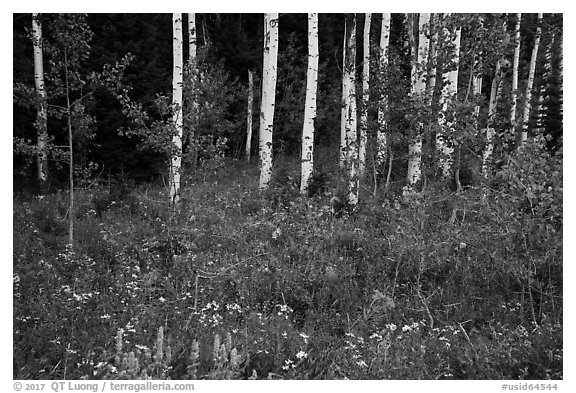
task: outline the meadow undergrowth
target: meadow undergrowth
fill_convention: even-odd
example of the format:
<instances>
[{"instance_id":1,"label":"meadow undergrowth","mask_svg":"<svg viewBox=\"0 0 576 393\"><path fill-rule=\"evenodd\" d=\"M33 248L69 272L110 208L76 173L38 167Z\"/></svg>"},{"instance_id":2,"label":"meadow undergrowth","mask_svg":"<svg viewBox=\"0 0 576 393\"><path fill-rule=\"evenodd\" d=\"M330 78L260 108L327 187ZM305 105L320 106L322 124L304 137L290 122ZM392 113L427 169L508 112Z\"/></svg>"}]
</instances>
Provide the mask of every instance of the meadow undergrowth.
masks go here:
<instances>
[{"instance_id":1,"label":"meadow undergrowth","mask_svg":"<svg viewBox=\"0 0 576 393\"><path fill-rule=\"evenodd\" d=\"M502 189L484 194L473 187L457 195L433 186L415 196L394 189L386 198L372 198L367 186L362 204L352 213L333 215L329 200L336 190L328 186L309 198L301 197L289 180L291 168L265 194L257 191L257 168L230 161L209 175L201 173L186 179L180 211L173 213L167 204L166 189L151 185L134 187L128 192L114 195L103 185L80 194L77 209L76 242L74 250L66 246L66 193L60 192L44 196L15 195L14 203L14 379L137 379L142 378L177 379L562 379L562 235L561 208L548 215L520 209L521 195L511 200ZM561 207L561 198L550 192L538 201Z\"/></svg>"}]
</instances>

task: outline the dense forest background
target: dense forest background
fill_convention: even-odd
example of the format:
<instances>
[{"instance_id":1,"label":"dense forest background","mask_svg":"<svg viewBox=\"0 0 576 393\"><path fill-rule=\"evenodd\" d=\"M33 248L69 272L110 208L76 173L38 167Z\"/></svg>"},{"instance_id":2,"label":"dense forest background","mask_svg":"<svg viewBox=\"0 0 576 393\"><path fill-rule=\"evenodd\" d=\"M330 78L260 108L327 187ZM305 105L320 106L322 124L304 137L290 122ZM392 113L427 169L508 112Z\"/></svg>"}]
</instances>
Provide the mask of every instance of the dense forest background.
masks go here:
<instances>
[{"instance_id":1,"label":"dense forest background","mask_svg":"<svg viewBox=\"0 0 576 393\"><path fill-rule=\"evenodd\" d=\"M242 157L245 139L248 69L262 75L262 44L263 20L261 14L198 14L198 41L202 50L200 62L213 73L212 86L206 86L206 97L224 116L204 112L198 128L202 136L227 137L226 155L235 158ZM170 96L172 63L170 14L89 14L85 20L92 33L89 54L82 64L82 73L100 72L105 64L113 64L128 54L135 56L125 73L124 83L131 87L130 97L146 109L154 108L156 96ZM123 173L138 181L148 181L166 170L165 157L150 150L138 148L138 137L128 138L118 130L131 127L119 103L105 88L96 91L86 110L93 122L85 135L76 141L82 168L91 162L107 174ZM281 14L280 45L274 146L276 154L298 155L304 111L307 43L307 14ZM324 148L325 154L337 153L339 140L342 60L342 45L344 30L344 14L319 14L320 60L318 106L316 122L316 144ZM550 136L549 146L559 146L562 133L560 55L559 40L551 42L552 35L563 31L561 14L547 14L544 23L544 36L542 46L552 45L552 69L544 82L544 72L537 73L535 86L547 86L545 92L535 88L535 102L545 97L544 114L531 111L531 129L535 129L537 120ZM14 41L13 80L33 86L32 42L29 36L30 15L14 14ZM410 49L406 44L408 32L403 14L392 14L390 45L395 62L402 69L396 81L396 94L407 95L410 75ZM536 14L526 14L521 24L520 81L526 80L535 33ZM490 41L473 43L475 22L471 17L469 26L463 25L463 39L467 51L462 57L463 77L459 78L459 90L464 97L468 88L466 65L475 50L489 52ZM14 136L32 141L37 137L34 127L35 112L17 100L14 105ZM49 128L55 146L65 145L67 136L64 120L51 118ZM14 174L16 188L29 176L32 162L16 155L14 163ZM402 116L399 104L392 131L398 134L399 150L407 144L403 136L410 125ZM372 44L376 48L380 14L374 14ZM486 77L483 82L484 100L489 98L491 78ZM362 34L358 34L357 65L362 63ZM544 69L545 50L541 50L538 59L540 71ZM52 30L47 15L45 38L57 33ZM507 113L509 100L501 100L501 114ZM499 18L486 14L487 24L493 26ZM60 173L54 159L49 165L55 174ZM252 145L256 150L258 136L255 131ZM503 114L500 120L500 128L506 128ZM403 176L401 165L393 174ZM254 112L254 124L258 124L258 111ZM398 152L398 156L406 160L407 153ZM66 171L63 167L61 179L66 179ZM486 64L487 77L493 72ZM485 118L488 109L484 106L482 112ZM464 161L465 168L474 164ZM362 14L357 25L362 26ZM509 87L502 90L509 95Z\"/></svg>"},{"instance_id":2,"label":"dense forest background","mask_svg":"<svg viewBox=\"0 0 576 393\"><path fill-rule=\"evenodd\" d=\"M264 14L196 14L198 82L184 82L184 112L199 104L196 118L184 121L181 204L176 208L168 198L172 144L173 15L167 14L41 14L48 113L48 182L42 185L37 176L38 130L31 14L13 14L13 376L20 379L563 379L563 14L521 14L517 112L523 110L533 48L541 31L526 142L521 148L511 122L515 14L454 14L441 20L447 32L461 26L458 84L447 111L440 106L443 83L437 83L422 102L411 96L414 45L418 38L418 14L391 14L388 66L379 71L378 51L382 14L372 14L369 101L358 106L369 114L366 171L359 177L358 206L347 205L348 173L339 165L346 14L318 14L319 58L317 113L314 124L314 172L307 195L298 190L308 57L307 14L279 14L279 46L273 144L274 178L267 190L258 189L258 129L263 65ZM449 178L440 175L436 139L438 119L446 116L454 127L455 161ZM422 181L407 187L408 153L413 130L423 125ZM376 168L376 133L382 95L386 95L388 157L384 168ZM255 73L251 161L245 155L249 69ZM365 15L356 13L356 87L360 95ZM495 129L493 158L488 172L483 174L482 159L488 127ZM437 80L452 68L449 43L438 54ZM495 77L502 77L494 117L488 114ZM482 93L472 94L473 67L482 78ZM69 168L69 135L73 136L74 165Z\"/></svg>"}]
</instances>

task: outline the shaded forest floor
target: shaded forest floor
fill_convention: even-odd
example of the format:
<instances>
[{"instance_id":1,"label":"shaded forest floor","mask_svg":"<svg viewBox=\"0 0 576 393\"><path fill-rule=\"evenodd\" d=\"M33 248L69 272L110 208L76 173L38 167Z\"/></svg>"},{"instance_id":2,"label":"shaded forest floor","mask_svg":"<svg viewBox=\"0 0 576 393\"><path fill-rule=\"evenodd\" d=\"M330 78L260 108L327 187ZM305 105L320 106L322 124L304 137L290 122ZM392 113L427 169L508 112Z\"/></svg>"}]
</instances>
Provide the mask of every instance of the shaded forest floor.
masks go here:
<instances>
[{"instance_id":1,"label":"shaded forest floor","mask_svg":"<svg viewBox=\"0 0 576 393\"><path fill-rule=\"evenodd\" d=\"M430 185L422 194L402 197L401 190L393 190L387 198L372 198L370 189L362 189L361 203L354 213L333 214L329 201L337 182L321 184L313 198L301 198L295 185L299 178L297 164L281 167L269 192L257 192L257 168L233 161L197 172L184 184L182 209L173 215L167 205L166 189L158 186L132 186L106 183L77 193L75 249L67 248L67 191L41 197L19 194L14 196L14 379L142 378L205 379L265 378L280 379L562 379L562 215L551 218L528 212L498 190L484 197L473 187L458 195Z\"/></svg>"}]
</instances>

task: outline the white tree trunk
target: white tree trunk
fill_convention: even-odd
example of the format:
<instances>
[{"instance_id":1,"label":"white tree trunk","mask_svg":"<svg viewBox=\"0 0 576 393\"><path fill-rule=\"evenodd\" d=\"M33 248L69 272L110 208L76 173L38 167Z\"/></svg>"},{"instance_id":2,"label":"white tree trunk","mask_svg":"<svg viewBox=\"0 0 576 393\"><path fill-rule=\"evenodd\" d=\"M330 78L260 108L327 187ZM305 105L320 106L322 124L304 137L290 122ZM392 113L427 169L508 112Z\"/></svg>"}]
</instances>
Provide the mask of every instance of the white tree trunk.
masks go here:
<instances>
[{"instance_id":1,"label":"white tree trunk","mask_svg":"<svg viewBox=\"0 0 576 393\"><path fill-rule=\"evenodd\" d=\"M378 108L378 117L377 144L376 163L378 171L381 171L386 160L387 147L388 143L386 131L387 121L386 123L387 97L383 91L379 99L380 101ZM384 81L384 73L388 63L388 49L390 33L390 27L391 13L382 13L382 21L380 41L379 56L380 79L381 83Z\"/></svg>"},{"instance_id":2,"label":"white tree trunk","mask_svg":"<svg viewBox=\"0 0 576 393\"><path fill-rule=\"evenodd\" d=\"M309 181L312 175L313 169L314 129L314 124L316 116L316 104L318 71L319 53L318 40L318 13L310 13L308 16L308 61L307 80L306 95L302 139L301 162L301 179L300 190L303 195L307 194Z\"/></svg>"},{"instance_id":3,"label":"white tree trunk","mask_svg":"<svg viewBox=\"0 0 576 393\"><path fill-rule=\"evenodd\" d=\"M363 176L365 171L367 138L368 128L369 83L370 73L370 37L371 17L371 13L366 13L365 16L363 43L363 58L362 81L362 110L360 122L359 148L358 171L359 178Z\"/></svg>"},{"instance_id":4,"label":"white tree trunk","mask_svg":"<svg viewBox=\"0 0 576 393\"><path fill-rule=\"evenodd\" d=\"M346 140L347 152L346 157L349 181L348 194L348 203L352 206L356 206L358 202L359 181L358 174L358 141L357 134L358 130L357 117L356 86L355 85L356 79L355 75L356 63L356 14L346 14L347 47L346 50L345 75L347 97L346 114Z\"/></svg>"},{"instance_id":5,"label":"white tree trunk","mask_svg":"<svg viewBox=\"0 0 576 393\"><path fill-rule=\"evenodd\" d=\"M516 135L516 118L517 104L518 82L519 61L520 57L520 50L521 40L520 31L521 17L522 13L517 13L517 18L515 28L515 46L513 64L513 71L511 93L510 123L512 135Z\"/></svg>"},{"instance_id":6,"label":"white tree trunk","mask_svg":"<svg viewBox=\"0 0 576 393\"><path fill-rule=\"evenodd\" d=\"M37 160L37 176L42 189L47 181L47 155L46 146L48 138L47 133L47 107L46 92L44 86L43 56L42 41L42 26L39 18L39 14L32 14L32 36L34 51L34 78L36 91L39 99L37 113L37 120L36 124L37 134L37 147L38 151Z\"/></svg>"},{"instance_id":7,"label":"white tree trunk","mask_svg":"<svg viewBox=\"0 0 576 393\"><path fill-rule=\"evenodd\" d=\"M247 135L245 153L247 162L250 162L251 150L252 131L253 125L252 119L253 115L252 116L253 110L253 97L254 93L253 82L253 74L252 70L248 70L248 94L247 117Z\"/></svg>"},{"instance_id":8,"label":"white tree trunk","mask_svg":"<svg viewBox=\"0 0 576 393\"><path fill-rule=\"evenodd\" d=\"M525 143L527 139L529 116L530 112L532 91L535 71L540 39L541 37L541 21L543 14L539 12L537 20L537 27L535 40L531 58L528 81L526 89L524 110L523 114L522 129L519 146L520 147Z\"/></svg>"},{"instance_id":9,"label":"white tree trunk","mask_svg":"<svg viewBox=\"0 0 576 393\"><path fill-rule=\"evenodd\" d=\"M460 44L461 31L459 27L456 30L452 43L454 47L454 52L452 60L455 64L455 68L453 67L450 71L443 74L443 79L449 83L443 85L442 90L442 115L439 120L439 129L436 135L436 145L439 165L442 173L443 178L448 179L450 176L453 163L454 143L453 135L453 123L446 120L448 116L448 107L451 100L455 97L457 93ZM444 34L449 35L452 34L446 29Z\"/></svg>"},{"instance_id":10,"label":"white tree trunk","mask_svg":"<svg viewBox=\"0 0 576 393\"><path fill-rule=\"evenodd\" d=\"M422 67L426 67L428 55L429 44L429 40L425 33L424 26L429 23L430 17L430 13L421 13L419 19L419 41L417 55L412 68L412 96L416 97L424 95L426 88L426 73L422 73ZM411 186L417 183L421 178L422 135L422 124L418 124L411 141L409 145L408 172L408 184Z\"/></svg>"},{"instance_id":11,"label":"white tree trunk","mask_svg":"<svg viewBox=\"0 0 576 393\"><path fill-rule=\"evenodd\" d=\"M175 128L172 140L173 147L171 156L170 199L171 203L175 206L179 205L180 197L181 168L182 154L182 141L183 131L182 108L183 69L183 54L182 13L173 13L173 81L172 85L173 95L172 100L173 110L172 121Z\"/></svg>"},{"instance_id":12,"label":"white tree trunk","mask_svg":"<svg viewBox=\"0 0 576 393\"><path fill-rule=\"evenodd\" d=\"M262 93L259 137L260 161L261 167L259 183L259 189L263 190L268 188L272 175L272 152L273 126L277 72L278 44L278 13L264 14L264 35Z\"/></svg>"}]
</instances>

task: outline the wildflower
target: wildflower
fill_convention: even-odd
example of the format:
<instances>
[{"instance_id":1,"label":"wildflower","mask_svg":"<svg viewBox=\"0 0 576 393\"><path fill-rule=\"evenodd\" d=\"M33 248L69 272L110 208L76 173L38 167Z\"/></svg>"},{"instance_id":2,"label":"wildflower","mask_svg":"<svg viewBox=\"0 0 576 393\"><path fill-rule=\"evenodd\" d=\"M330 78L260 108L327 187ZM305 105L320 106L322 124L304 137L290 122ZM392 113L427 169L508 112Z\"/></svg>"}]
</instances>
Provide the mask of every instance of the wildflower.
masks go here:
<instances>
[{"instance_id":1,"label":"wildflower","mask_svg":"<svg viewBox=\"0 0 576 393\"><path fill-rule=\"evenodd\" d=\"M439 340L443 342L446 348L450 348L451 344L448 338L447 338L443 336L439 337Z\"/></svg>"},{"instance_id":2,"label":"wildflower","mask_svg":"<svg viewBox=\"0 0 576 393\"><path fill-rule=\"evenodd\" d=\"M391 324L387 324L384 326L388 329L393 332L394 331L398 328L397 327L394 323L389 323Z\"/></svg>"},{"instance_id":3,"label":"wildflower","mask_svg":"<svg viewBox=\"0 0 576 393\"><path fill-rule=\"evenodd\" d=\"M287 338L287 332L283 332L282 335L283 338Z\"/></svg>"},{"instance_id":4,"label":"wildflower","mask_svg":"<svg viewBox=\"0 0 576 393\"><path fill-rule=\"evenodd\" d=\"M295 366L293 361L289 359L285 360L285 365L283 366L282 367L283 370L289 370L291 368L295 368Z\"/></svg>"},{"instance_id":5,"label":"wildflower","mask_svg":"<svg viewBox=\"0 0 576 393\"><path fill-rule=\"evenodd\" d=\"M411 326L407 325L405 325L402 327L402 331L405 332L410 331L412 330Z\"/></svg>"},{"instance_id":6,"label":"wildflower","mask_svg":"<svg viewBox=\"0 0 576 393\"><path fill-rule=\"evenodd\" d=\"M376 340L380 341L384 338L381 335L375 332L368 338L373 339L378 339Z\"/></svg>"},{"instance_id":7,"label":"wildflower","mask_svg":"<svg viewBox=\"0 0 576 393\"><path fill-rule=\"evenodd\" d=\"M109 319L112 317L108 314L104 314L106 315L103 315L99 318L104 319Z\"/></svg>"},{"instance_id":8,"label":"wildflower","mask_svg":"<svg viewBox=\"0 0 576 393\"><path fill-rule=\"evenodd\" d=\"M281 234L281 232L280 228L276 228L272 235L272 237L275 241Z\"/></svg>"},{"instance_id":9,"label":"wildflower","mask_svg":"<svg viewBox=\"0 0 576 393\"><path fill-rule=\"evenodd\" d=\"M361 367L368 367L367 363L363 360L359 360L361 361L356 362L357 365Z\"/></svg>"},{"instance_id":10,"label":"wildflower","mask_svg":"<svg viewBox=\"0 0 576 393\"><path fill-rule=\"evenodd\" d=\"M309 336L304 333L301 333L299 334L302 339L303 337L304 342L307 344L308 344L308 340Z\"/></svg>"},{"instance_id":11,"label":"wildflower","mask_svg":"<svg viewBox=\"0 0 576 393\"><path fill-rule=\"evenodd\" d=\"M301 350L295 355L298 359L303 359L308 357L308 354L305 352Z\"/></svg>"},{"instance_id":12,"label":"wildflower","mask_svg":"<svg viewBox=\"0 0 576 393\"><path fill-rule=\"evenodd\" d=\"M126 331L134 333L136 332L136 330L133 324L129 322L125 325Z\"/></svg>"},{"instance_id":13,"label":"wildflower","mask_svg":"<svg viewBox=\"0 0 576 393\"><path fill-rule=\"evenodd\" d=\"M233 304L227 304L226 306L227 310L231 311L235 310L236 311L241 312L241 306L236 303L231 303Z\"/></svg>"}]
</instances>

